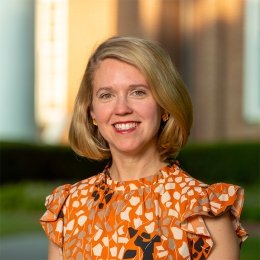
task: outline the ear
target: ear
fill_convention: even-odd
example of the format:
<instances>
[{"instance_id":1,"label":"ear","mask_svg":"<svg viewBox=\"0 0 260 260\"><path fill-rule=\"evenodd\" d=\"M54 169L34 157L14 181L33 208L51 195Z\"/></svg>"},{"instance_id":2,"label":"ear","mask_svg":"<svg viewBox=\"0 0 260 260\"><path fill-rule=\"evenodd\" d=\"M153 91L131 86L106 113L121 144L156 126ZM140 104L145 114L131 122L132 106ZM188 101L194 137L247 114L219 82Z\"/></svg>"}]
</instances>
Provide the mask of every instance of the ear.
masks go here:
<instances>
[{"instance_id":1,"label":"ear","mask_svg":"<svg viewBox=\"0 0 260 260\"><path fill-rule=\"evenodd\" d=\"M96 118L95 117L93 110L93 107L91 105L89 108L89 112L91 116L92 119Z\"/></svg>"},{"instance_id":2,"label":"ear","mask_svg":"<svg viewBox=\"0 0 260 260\"><path fill-rule=\"evenodd\" d=\"M95 117L93 111L90 111L90 114L93 120Z\"/></svg>"},{"instance_id":3,"label":"ear","mask_svg":"<svg viewBox=\"0 0 260 260\"><path fill-rule=\"evenodd\" d=\"M92 109L91 108L89 112L92 119L92 124L95 126L97 126L97 123L95 119L95 116Z\"/></svg>"}]
</instances>

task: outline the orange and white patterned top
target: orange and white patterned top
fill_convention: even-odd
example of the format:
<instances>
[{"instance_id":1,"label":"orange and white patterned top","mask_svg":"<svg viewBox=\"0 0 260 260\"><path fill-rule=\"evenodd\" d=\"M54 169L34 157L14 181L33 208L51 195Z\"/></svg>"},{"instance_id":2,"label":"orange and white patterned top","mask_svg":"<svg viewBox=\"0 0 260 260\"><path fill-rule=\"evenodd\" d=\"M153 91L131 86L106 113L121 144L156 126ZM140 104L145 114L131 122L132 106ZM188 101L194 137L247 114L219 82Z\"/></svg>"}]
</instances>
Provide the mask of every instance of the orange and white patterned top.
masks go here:
<instances>
[{"instance_id":1,"label":"orange and white patterned top","mask_svg":"<svg viewBox=\"0 0 260 260\"><path fill-rule=\"evenodd\" d=\"M50 240L62 248L63 259L110 259L150 259L206 259L210 253L213 243L211 236L205 225L202 216L217 216L229 210L233 219L234 231L242 242L247 236L246 231L241 227L239 219L243 205L243 189L234 185L220 183L209 186L191 177L176 164L160 169L158 174L137 180L118 182L111 179L107 168L101 173L72 185L67 184L57 188L46 199L47 210L40 221Z\"/></svg>"}]
</instances>

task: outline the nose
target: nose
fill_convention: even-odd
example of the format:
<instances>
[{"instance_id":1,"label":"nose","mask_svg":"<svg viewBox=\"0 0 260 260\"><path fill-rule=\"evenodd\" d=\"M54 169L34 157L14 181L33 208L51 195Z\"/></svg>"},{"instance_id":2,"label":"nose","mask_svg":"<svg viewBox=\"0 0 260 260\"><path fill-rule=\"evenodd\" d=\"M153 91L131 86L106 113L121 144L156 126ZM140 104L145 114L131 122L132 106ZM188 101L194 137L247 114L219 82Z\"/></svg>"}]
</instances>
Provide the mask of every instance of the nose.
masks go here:
<instances>
[{"instance_id":1,"label":"nose","mask_svg":"<svg viewBox=\"0 0 260 260\"><path fill-rule=\"evenodd\" d=\"M129 102L127 98L128 97L122 96L118 96L115 104L114 111L115 114L121 116L129 114L131 114L133 111Z\"/></svg>"}]
</instances>

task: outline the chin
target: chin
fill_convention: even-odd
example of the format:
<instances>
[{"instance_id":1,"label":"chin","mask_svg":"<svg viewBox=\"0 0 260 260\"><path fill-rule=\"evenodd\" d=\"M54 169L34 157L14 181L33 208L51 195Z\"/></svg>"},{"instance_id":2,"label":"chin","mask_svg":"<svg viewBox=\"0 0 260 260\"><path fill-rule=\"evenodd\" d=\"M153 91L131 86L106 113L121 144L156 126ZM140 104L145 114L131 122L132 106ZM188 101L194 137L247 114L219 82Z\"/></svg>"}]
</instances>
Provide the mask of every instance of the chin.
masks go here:
<instances>
[{"instance_id":1,"label":"chin","mask_svg":"<svg viewBox=\"0 0 260 260\"><path fill-rule=\"evenodd\" d=\"M122 147L116 147L116 150L123 154L131 156L133 156L143 153L144 149L144 146L133 146L129 147L128 145L128 147L124 146L125 147L120 146Z\"/></svg>"}]
</instances>

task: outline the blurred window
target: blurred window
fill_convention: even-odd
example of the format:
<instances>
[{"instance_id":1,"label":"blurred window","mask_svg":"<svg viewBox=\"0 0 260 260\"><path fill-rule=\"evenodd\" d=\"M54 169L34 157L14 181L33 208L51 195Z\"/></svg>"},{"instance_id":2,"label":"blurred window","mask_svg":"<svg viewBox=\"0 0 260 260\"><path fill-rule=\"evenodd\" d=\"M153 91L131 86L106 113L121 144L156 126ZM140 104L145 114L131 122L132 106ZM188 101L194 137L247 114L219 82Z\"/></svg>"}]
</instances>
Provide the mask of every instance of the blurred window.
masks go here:
<instances>
[{"instance_id":1,"label":"blurred window","mask_svg":"<svg viewBox=\"0 0 260 260\"><path fill-rule=\"evenodd\" d=\"M244 105L243 109L245 119L250 123L260 123L260 1L256 0L249 0L245 2L246 7L245 10L245 39L244 76Z\"/></svg>"}]
</instances>

